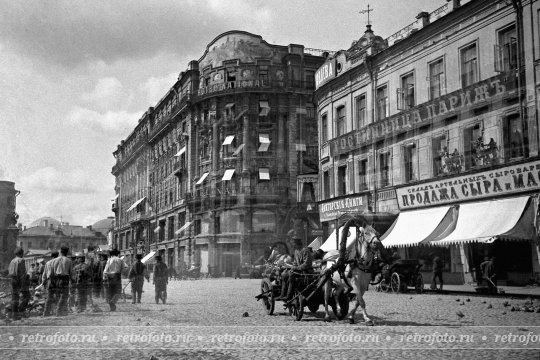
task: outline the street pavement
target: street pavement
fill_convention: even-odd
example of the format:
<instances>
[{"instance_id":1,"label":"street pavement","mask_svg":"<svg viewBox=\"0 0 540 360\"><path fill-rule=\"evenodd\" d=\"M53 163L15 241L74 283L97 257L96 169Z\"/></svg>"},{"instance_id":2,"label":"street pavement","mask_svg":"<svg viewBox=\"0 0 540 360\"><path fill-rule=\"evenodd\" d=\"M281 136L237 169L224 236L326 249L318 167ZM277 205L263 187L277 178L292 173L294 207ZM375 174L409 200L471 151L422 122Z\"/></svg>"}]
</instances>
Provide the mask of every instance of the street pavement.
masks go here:
<instances>
[{"instance_id":1,"label":"street pavement","mask_svg":"<svg viewBox=\"0 0 540 360\"><path fill-rule=\"evenodd\" d=\"M413 359L540 359L540 300L505 297L488 297L465 294L406 293L402 294L380 293L370 289L365 296L368 313L375 322L375 326L367 326L359 313L355 324L335 320L329 323L323 321L323 306L314 316L307 309L302 321L294 321L278 302L274 316L267 315L261 303L254 298L260 291L260 280L222 278L186 281L173 281L169 283L167 304L155 304L152 283L145 283L142 304L135 305L121 299L116 312L111 313L101 299L93 299L102 311L73 314L60 318L47 318L31 317L18 322L5 323L0 329L0 348L3 359L152 359L320 359L394 359L398 358Z\"/></svg>"}]
</instances>

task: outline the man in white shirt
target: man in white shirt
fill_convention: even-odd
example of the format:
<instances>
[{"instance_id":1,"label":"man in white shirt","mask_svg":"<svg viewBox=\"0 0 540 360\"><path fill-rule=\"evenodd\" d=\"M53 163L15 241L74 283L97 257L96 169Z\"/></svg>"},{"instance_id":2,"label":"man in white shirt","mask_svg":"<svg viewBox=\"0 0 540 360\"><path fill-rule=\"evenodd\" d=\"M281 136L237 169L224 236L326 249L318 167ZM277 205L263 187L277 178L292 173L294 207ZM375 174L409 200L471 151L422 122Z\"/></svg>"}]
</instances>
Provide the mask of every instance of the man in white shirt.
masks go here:
<instances>
[{"instance_id":1,"label":"man in white shirt","mask_svg":"<svg viewBox=\"0 0 540 360\"><path fill-rule=\"evenodd\" d=\"M103 279L105 283L106 291L106 300L109 305L111 311L116 311L116 302L121 291L122 284L121 279L121 273L128 267L122 259L118 258L119 252L116 248L110 251L110 258L108 259L104 269L103 275Z\"/></svg>"}]
</instances>

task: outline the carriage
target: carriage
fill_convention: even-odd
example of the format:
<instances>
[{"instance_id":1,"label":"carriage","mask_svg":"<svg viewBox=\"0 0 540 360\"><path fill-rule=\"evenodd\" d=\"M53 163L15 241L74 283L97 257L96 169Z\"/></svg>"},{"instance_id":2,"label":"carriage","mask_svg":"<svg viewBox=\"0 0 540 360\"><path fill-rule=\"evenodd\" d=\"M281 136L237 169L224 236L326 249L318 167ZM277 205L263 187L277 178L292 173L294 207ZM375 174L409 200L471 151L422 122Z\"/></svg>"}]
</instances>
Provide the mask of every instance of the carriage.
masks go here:
<instances>
[{"instance_id":1,"label":"carriage","mask_svg":"<svg viewBox=\"0 0 540 360\"><path fill-rule=\"evenodd\" d=\"M307 307L312 314L316 314L320 306L324 304L324 291L318 285L322 278L320 273L304 274L297 273L299 277L292 300L288 302L284 302L284 306L292 317L297 321L301 320L304 314L304 308ZM275 310L275 306L276 298L280 297L281 293L281 268L278 266L269 265L261 281L261 294L257 296L257 300L263 300L263 306L268 315L272 315ZM330 298L329 304L338 319L343 319L347 313L349 304L349 299L342 291L342 289L334 289L334 292Z\"/></svg>"},{"instance_id":2,"label":"carriage","mask_svg":"<svg viewBox=\"0 0 540 360\"><path fill-rule=\"evenodd\" d=\"M382 278L380 282L376 287L377 291L387 292L392 291L393 293L406 292L409 287L413 287L417 293L422 293L424 289L424 283L422 275L420 272L422 265L417 259L400 259L388 265L384 265L382 268L381 273Z\"/></svg>"}]
</instances>

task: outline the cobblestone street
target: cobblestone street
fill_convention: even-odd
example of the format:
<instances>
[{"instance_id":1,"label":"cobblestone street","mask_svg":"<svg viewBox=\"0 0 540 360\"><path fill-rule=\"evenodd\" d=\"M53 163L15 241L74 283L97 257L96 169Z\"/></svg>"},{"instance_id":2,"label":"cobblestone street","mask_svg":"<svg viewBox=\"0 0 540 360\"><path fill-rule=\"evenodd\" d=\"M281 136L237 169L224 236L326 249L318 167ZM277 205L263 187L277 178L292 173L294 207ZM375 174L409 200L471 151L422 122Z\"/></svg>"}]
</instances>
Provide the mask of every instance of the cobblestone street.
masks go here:
<instances>
[{"instance_id":1,"label":"cobblestone street","mask_svg":"<svg viewBox=\"0 0 540 360\"><path fill-rule=\"evenodd\" d=\"M259 293L259 280L208 279L193 281L172 281L169 285L168 304L155 305L152 283L146 283L141 305L133 305L130 300L120 300L116 312L110 313L101 299L95 301L104 312L91 312L59 318L30 318L3 326L0 335L0 344L4 359L90 358L145 359L172 359L189 357L195 359L264 358L371 358L500 358L539 359L540 313L519 311L537 309L540 305L538 299L531 302L521 299L409 293L396 295L376 292L371 288L365 296L368 312L377 325L369 328L362 321L361 315L357 315L357 324L351 325L343 321L323 322L323 306L315 316L307 311L302 321L297 322L283 310L280 303L276 303L276 314L272 316L266 314L261 303L253 297Z\"/></svg>"}]
</instances>

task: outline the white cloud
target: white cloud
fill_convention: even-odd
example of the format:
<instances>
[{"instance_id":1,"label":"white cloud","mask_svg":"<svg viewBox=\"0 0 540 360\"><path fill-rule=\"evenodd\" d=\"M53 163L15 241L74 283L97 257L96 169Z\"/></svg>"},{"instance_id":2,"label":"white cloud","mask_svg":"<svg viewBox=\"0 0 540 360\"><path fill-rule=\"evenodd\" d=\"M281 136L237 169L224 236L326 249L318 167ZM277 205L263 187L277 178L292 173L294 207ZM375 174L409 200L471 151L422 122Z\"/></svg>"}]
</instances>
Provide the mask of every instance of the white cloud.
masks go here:
<instances>
[{"instance_id":1,"label":"white cloud","mask_svg":"<svg viewBox=\"0 0 540 360\"><path fill-rule=\"evenodd\" d=\"M135 113L131 113L124 111L112 112L114 111L107 111L103 113L89 109L76 106L74 106L67 116L67 121L73 125L78 126L100 133L102 132L126 135L133 129L144 112Z\"/></svg>"},{"instance_id":2,"label":"white cloud","mask_svg":"<svg viewBox=\"0 0 540 360\"><path fill-rule=\"evenodd\" d=\"M22 177L20 186L29 188L38 189L42 191L68 193L90 193L96 190L96 186L91 181L91 173L88 173L80 169L73 169L68 172L62 172L50 166L39 169L30 175Z\"/></svg>"},{"instance_id":3,"label":"white cloud","mask_svg":"<svg viewBox=\"0 0 540 360\"><path fill-rule=\"evenodd\" d=\"M139 90L143 93L147 100L150 105L148 106L152 106L158 102L167 92L174 84L178 78L178 74L172 73L162 77L151 77L144 82L144 83L140 85Z\"/></svg>"},{"instance_id":4,"label":"white cloud","mask_svg":"<svg viewBox=\"0 0 540 360\"><path fill-rule=\"evenodd\" d=\"M86 92L81 95L82 100L100 109L117 108L125 108L129 105L133 96L122 84L116 77L106 77L98 80L97 84L91 92Z\"/></svg>"}]
</instances>

